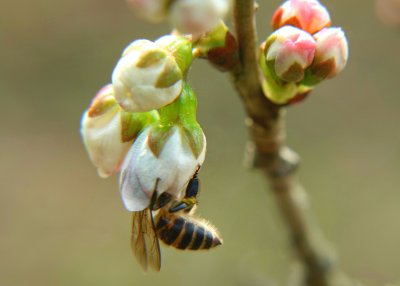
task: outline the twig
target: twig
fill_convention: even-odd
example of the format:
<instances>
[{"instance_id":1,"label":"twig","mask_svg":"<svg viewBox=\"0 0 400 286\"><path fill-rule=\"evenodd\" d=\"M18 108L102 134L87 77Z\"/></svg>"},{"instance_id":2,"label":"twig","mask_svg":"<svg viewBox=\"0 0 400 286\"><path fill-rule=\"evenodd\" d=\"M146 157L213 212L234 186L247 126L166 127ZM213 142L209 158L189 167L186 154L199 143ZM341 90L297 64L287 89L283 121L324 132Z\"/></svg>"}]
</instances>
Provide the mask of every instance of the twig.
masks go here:
<instances>
[{"instance_id":1,"label":"twig","mask_svg":"<svg viewBox=\"0 0 400 286\"><path fill-rule=\"evenodd\" d=\"M258 50L255 23L255 0L235 0L234 9L235 26L239 52L240 64L232 73L234 84L243 101L248 117L246 121L250 135L250 141L247 147L248 159L254 167L262 168L270 183L292 238L293 244L299 258L306 270L306 285L315 286L329 286L328 279L330 260L326 254L315 246L312 239L315 230L306 219L304 208L294 196L295 189L300 187L294 177L295 172L299 163L299 157L285 145L284 109L270 102L262 92L259 69L257 63Z\"/></svg>"}]
</instances>

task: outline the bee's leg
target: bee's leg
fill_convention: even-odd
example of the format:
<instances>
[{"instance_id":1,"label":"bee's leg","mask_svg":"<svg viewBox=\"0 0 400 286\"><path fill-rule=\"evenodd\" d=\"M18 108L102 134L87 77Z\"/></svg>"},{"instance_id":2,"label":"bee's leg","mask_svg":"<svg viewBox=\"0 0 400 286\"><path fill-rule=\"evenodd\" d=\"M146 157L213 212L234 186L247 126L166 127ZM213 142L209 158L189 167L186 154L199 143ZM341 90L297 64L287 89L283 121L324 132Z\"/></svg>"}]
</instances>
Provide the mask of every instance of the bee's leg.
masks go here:
<instances>
[{"instance_id":1,"label":"bee's leg","mask_svg":"<svg viewBox=\"0 0 400 286\"><path fill-rule=\"evenodd\" d=\"M172 196L168 193L164 192L158 197L155 205L155 209L158 209L164 207L166 205L172 200Z\"/></svg>"},{"instance_id":2,"label":"bee's leg","mask_svg":"<svg viewBox=\"0 0 400 286\"><path fill-rule=\"evenodd\" d=\"M173 206L169 209L169 212L177 212L182 210L186 212L190 212L192 209L197 203L197 199L195 198L185 198L177 204Z\"/></svg>"},{"instance_id":3,"label":"bee's leg","mask_svg":"<svg viewBox=\"0 0 400 286\"><path fill-rule=\"evenodd\" d=\"M155 184L152 195L151 197L149 206L150 210L152 210L156 209L157 198L158 196L157 190L159 181L161 179L157 178Z\"/></svg>"},{"instance_id":4,"label":"bee's leg","mask_svg":"<svg viewBox=\"0 0 400 286\"><path fill-rule=\"evenodd\" d=\"M157 180L156 180L153 192L152 197L151 197L149 206L150 210L157 210L161 208L167 204L172 200L172 196L169 194L165 192L160 195L159 196L157 190L160 179L161 178L157 178Z\"/></svg>"},{"instance_id":5,"label":"bee's leg","mask_svg":"<svg viewBox=\"0 0 400 286\"><path fill-rule=\"evenodd\" d=\"M174 213L172 212L177 212L182 210L186 210L185 211L192 208L192 205L191 205L184 201L186 200L184 199L181 201L180 202L169 209L169 212Z\"/></svg>"}]
</instances>

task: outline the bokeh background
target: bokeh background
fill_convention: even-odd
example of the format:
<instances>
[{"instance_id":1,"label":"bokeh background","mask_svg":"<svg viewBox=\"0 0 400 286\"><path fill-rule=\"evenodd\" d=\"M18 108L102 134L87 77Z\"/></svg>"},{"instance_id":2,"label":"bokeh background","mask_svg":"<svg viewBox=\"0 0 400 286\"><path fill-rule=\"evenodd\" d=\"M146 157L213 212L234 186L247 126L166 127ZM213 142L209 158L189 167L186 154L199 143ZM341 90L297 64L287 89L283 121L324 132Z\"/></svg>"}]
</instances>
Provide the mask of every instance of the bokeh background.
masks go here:
<instances>
[{"instance_id":1,"label":"bokeh background","mask_svg":"<svg viewBox=\"0 0 400 286\"><path fill-rule=\"evenodd\" d=\"M169 31L167 25L152 25L139 21L126 7L124 1L96 0L49 0L23 1L1 0L0 30L0 285L61 285L216 285L286 285L293 258L286 231L274 201L260 173L243 169L242 160L246 137L242 107L225 74L217 72L204 62L195 63L189 79L198 94L199 104L198 117L208 138L208 154L201 173L202 186L199 214L213 222L224 236L224 246L206 253L186 253L163 247L163 272L143 274L132 256L129 243L131 216L123 207L118 192L117 178L100 179L89 161L79 135L80 116L98 89L110 81L111 72L123 48L133 40L142 37L154 39ZM342 75L321 85L307 101L288 110L288 137L290 145L302 155L303 163L299 176L310 196L315 217L325 234L333 244L347 273L367 285L385 285L400 281L400 112L400 31L384 27L376 20L373 1L323 1L331 13L334 25L342 25L350 41L350 62ZM270 33L269 19L280 1L261 1L258 22L261 40Z\"/></svg>"}]
</instances>

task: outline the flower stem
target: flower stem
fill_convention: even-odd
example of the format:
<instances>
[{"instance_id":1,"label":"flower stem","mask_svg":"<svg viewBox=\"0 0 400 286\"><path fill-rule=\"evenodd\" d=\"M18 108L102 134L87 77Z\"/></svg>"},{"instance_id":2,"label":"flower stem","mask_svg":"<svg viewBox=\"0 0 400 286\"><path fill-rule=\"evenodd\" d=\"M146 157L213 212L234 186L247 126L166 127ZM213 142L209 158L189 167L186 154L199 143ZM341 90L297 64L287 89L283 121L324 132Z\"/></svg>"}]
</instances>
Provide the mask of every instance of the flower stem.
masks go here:
<instances>
[{"instance_id":1,"label":"flower stem","mask_svg":"<svg viewBox=\"0 0 400 286\"><path fill-rule=\"evenodd\" d=\"M247 147L247 160L255 167L262 168L271 186L293 242L293 246L306 271L305 285L314 286L329 286L328 277L331 263L327 249L320 249L315 245L320 243L316 243L314 234L318 232L316 227L307 220L305 207L296 198L295 193L300 187L295 175L299 162L299 157L285 145L284 109L270 102L262 92L260 73L257 63L258 53L255 19L256 5L254 0L235 0L234 9L235 26L238 45L240 62L232 73L234 85L242 100L248 116L246 123L250 134L250 141Z\"/></svg>"}]
</instances>

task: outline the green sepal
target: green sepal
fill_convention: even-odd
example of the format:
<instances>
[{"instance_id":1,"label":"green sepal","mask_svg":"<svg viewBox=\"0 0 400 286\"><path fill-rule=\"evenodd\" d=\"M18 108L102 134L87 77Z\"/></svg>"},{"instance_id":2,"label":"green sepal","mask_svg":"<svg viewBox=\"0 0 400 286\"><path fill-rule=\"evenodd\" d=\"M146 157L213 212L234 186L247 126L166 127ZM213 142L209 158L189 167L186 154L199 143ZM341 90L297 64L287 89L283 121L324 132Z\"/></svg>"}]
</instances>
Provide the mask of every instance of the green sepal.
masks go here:
<instances>
[{"instance_id":1,"label":"green sepal","mask_svg":"<svg viewBox=\"0 0 400 286\"><path fill-rule=\"evenodd\" d=\"M159 154L165 141L169 137L170 129L175 126L181 129L182 141L187 143L196 158L199 156L204 148L205 141L204 143L203 131L197 121L196 116L197 102L196 95L186 82L180 96L172 103L160 109L160 119L159 124L155 129L155 135L150 136L155 138L152 149L154 154ZM166 136L156 133L168 133ZM159 143L155 141L160 140ZM153 133L152 129L151 133Z\"/></svg>"},{"instance_id":2,"label":"green sepal","mask_svg":"<svg viewBox=\"0 0 400 286\"><path fill-rule=\"evenodd\" d=\"M262 65L261 67L265 75L267 74L270 78L272 80L276 82L278 86L279 85L283 85L287 82L285 82L280 78L278 76L275 71L275 59L273 60L265 61L265 68L268 70L264 70L264 68ZM265 57L265 55L261 55L260 58ZM261 66L261 63L260 64Z\"/></svg>"},{"instance_id":3,"label":"green sepal","mask_svg":"<svg viewBox=\"0 0 400 286\"><path fill-rule=\"evenodd\" d=\"M95 98L92 104L88 110L88 116L94 118L92 117L97 117L105 114L115 109L115 111L117 111L119 107L114 97L112 96L106 96L108 97L104 97L100 100Z\"/></svg>"},{"instance_id":4,"label":"green sepal","mask_svg":"<svg viewBox=\"0 0 400 286\"><path fill-rule=\"evenodd\" d=\"M193 125L192 126L188 125L183 126L182 141L187 143L196 159L198 158L204 148L204 137L203 132L199 124L198 123Z\"/></svg>"},{"instance_id":5,"label":"green sepal","mask_svg":"<svg viewBox=\"0 0 400 286\"><path fill-rule=\"evenodd\" d=\"M273 71L272 65L274 64L272 60L267 63L263 50L260 54L259 65L262 71L264 76L264 81L263 79L262 86L263 90L266 97L276 104L285 104L298 93L296 84L291 82L287 83L279 79Z\"/></svg>"},{"instance_id":6,"label":"green sepal","mask_svg":"<svg viewBox=\"0 0 400 286\"><path fill-rule=\"evenodd\" d=\"M148 139L148 145L155 157L159 156L162 150L165 145L165 143L173 133L174 129L174 125L166 125L156 124L152 126L151 127Z\"/></svg>"},{"instance_id":7,"label":"green sepal","mask_svg":"<svg viewBox=\"0 0 400 286\"><path fill-rule=\"evenodd\" d=\"M173 85L179 81L180 80L182 80L182 73L180 69L175 63L176 62L168 61L165 66L163 70L159 76L155 84L155 87L160 88L167 88Z\"/></svg>"},{"instance_id":8,"label":"green sepal","mask_svg":"<svg viewBox=\"0 0 400 286\"><path fill-rule=\"evenodd\" d=\"M139 134L142 130L159 120L159 116L157 111L152 111L140 113L134 112L128 112L121 109L121 127L122 131L121 134L121 138L122 142L128 142L134 140Z\"/></svg>"},{"instance_id":9,"label":"green sepal","mask_svg":"<svg viewBox=\"0 0 400 286\"><path fill-rule=\"evenodd\" d=\"M140 57L136 63L136 66L140 68L146 68L158 63L160 60L164 59L167 55L167 53L163 51L161 49L159 50L149 50L144 52Z\"/></svg>"},{"instance_id":10,"label":"green sepal","mask_svg":"<svg viewBox=\"0 0 400 286\"><path fill-rule=\"evenodd\" d=\"M313 73L309 67L305 72L305 74L304 78L300 83L305 86L313 87L315 86L323 80L324 79L320 78L314 74Z\"/></svg>"},{"instance_id":11,"label":"green sepal","mask_svg":"<svg viewBox=\"0 0 400 286\"><path fill-rule=\"evenodd\" d=\"M156 41L156 45L157 44L167 50L174 58L182 73L185 77L191 65L193 60L192 51L192 44L190 40L183 36L176 36L170 35L162 37Z\"/></svg>"},{"instance_id":12,"label":"green sepal","mask_svg":"<svg viewBox=\"0 0 400 286\"><path fill-rule=\"evenodd\" d=\"M308 68L307 69L305 73L305 76L301 84L308 86L314 86L318 84L329 77L335 69L335 61L334 59L330 59L323 62L316 64L315 62Z\"/></svg>"},{"instance_id":13,"label":"green sepal","mask_svg":"<svg viewBox=\"0 0 400 286\"><path fill-rule=\"evenodd\" d=\"M212 30L206 33L199 38L193 45L193 49L195 57L199 57L206 58L209 51L215 48L225 46L226 35L229 31L228 28L222 20L219 25L218 25Z\"/></svg>"},{"instance_id":14,"label":"green sepal","mask_svg":"<svg viewBox=\"0 0 400 286\"><path fill-rule=\"evenodd\" d=\"M187 82L184 87L181 95L179 100L181 105L179 119L181 124L183 128L184 134L182 134L185 138L195 157L197 158L201 153L204 148L204 138L203 132L196 118L197 103L197 99L195 94Z\"/></svg>"},{"instance_id":15,"label":"green sepal","mask_svg":"<svg viewBox=\"0 0 400 286\"><path fill-rule=\"evenodd\" d=\"M112 114L113 114L118 111L119 106L114 96L114 93L113 88L111 84L107 84L109 85L104 86L96 95L92 101L87 113L89 118L90 117L92 118L96 117L101 116L107 113Z\"/></svg>"},{"instance_id":16,"label":"green sepal","mask_svg":"<svg viewBox=\"0 0 400 286\"><path fill-rule=\"evenodd\" d=\"M170 104L163 107L159 110L160 118L160 124L166 126L171 125L169 126L175 125L179 121L180 107L179 103L180 97L180 95L175 101Z\"/></svg>"},{"instance_id":17,"label":"green sepal","mask_svg":"<svg viewBox=\"0 0 400 286\"><path fill-rule=\"evenodd\" d=\"M269 49L273 42L277 39L277 35L275 34L273 34L269 36L266 41L262 43L260 47L261 47L261 52L264 56L265 57Z\"/></svg>"},{"instance_id":18,"label":"green sepal","mask_svg":"<svg viewBox=\"0 0 400 286\"><path fill-rule=\"evenodd\" d=\"M191 88L188 83L185 82L182 92L180 96L177 101L177 103L179 106L179 119L182 124L188 124L197 123L196 116L197 104L197 100L196 96L194 92Z\"/></svg>"},{"instance_id":19,"label":"green sepal","mask_svg":"<svg viewBox=\"0 0 400 286\"><path fill-rule=\"evenodd\" d=\"M235 37L229 30L225 23L221 20L219 25L218 25L211 31L202 35L194 44L193 55L198 58L203 58L207 59L212 65L221 71L231 71L237 66L239 62L238 49L238 45Z\"/></svg>"},{"instance_id":20,"label":"green sepal","mask_svg":"<svg viewBox=\"0 0 400 286\"><path fill-rule=\"evenodd\" d=\"M187 122L196 122L197 124L196 118L197 100L195 95L193 91L185 81L181 94L175 101L159 110L160 116L160 123L164 125L168 125L181 124Z\"/></svg>"}]
</instances>

